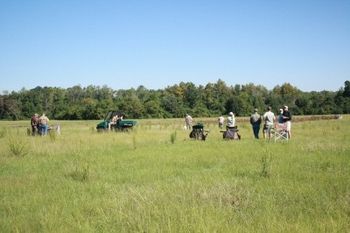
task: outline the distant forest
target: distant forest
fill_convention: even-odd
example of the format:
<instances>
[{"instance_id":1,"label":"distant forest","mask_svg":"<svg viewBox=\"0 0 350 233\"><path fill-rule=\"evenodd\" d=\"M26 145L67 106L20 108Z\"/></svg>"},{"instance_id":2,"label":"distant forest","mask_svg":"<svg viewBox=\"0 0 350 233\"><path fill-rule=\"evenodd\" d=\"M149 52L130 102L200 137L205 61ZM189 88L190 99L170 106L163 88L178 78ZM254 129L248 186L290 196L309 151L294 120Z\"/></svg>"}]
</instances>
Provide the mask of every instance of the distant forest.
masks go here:
<instances>
[{"instance_id":1,"label":"distant forest","mask_svg":"<svg viewBox=\"0 0 350 233\"><path fill-rule=\"evenodd\" d=\"M338 91L318 91L304 92L288 83L276 86L271 91L263 86L251 84L230 86L220 79L215 83L209 83L205 86L201 85L197 86L190 82L184 82L158 90L147 89L143 85L137 88L114 90L106 86L95 86L91 85L86 87L74 86L69 88L45 87L38 87L29 90L23 89L17 92L3 93L0 97L0 119L15 120L28 119L35 113L45 113L50 119L65 120L77 120L102 119L109 110L117 110L125 113L127 118L173 118L184 117L187 112L194 117L208 117L224 115L232 111L238 116L247 116L251 114L254 108L258 108L261 113L265 111L267 106L271 106L275 113L283 106L288 105L292 115L337 114L350 114L350 81L344 81L344 87L340 87Z\"/></svg>"}]
</instances>

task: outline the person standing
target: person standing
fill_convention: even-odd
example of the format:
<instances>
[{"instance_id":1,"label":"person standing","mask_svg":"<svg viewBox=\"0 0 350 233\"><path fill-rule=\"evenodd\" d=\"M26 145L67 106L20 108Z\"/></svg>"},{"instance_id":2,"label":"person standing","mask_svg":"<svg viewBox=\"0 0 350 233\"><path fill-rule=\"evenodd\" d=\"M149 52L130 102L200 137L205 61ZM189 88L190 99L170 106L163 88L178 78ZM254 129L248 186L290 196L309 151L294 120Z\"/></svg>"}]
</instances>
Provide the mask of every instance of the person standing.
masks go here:
<instances>
[{"instance_id":1,"label":"person standing","mask_svg":"<svg viewBox=\"0 0 350 233\"><path fill-rule=\"evenodd\" d=\"M268 138L271 139L271 129L272 129L274 125L275 117L274 113L271 111L271 107L270 106L267 108L267 112L264 113L263 117L264 123L266 130L264 132L264 136L266 139L268 134Z\"/></svg>"},{"instance_id":2,"label":"person standing","mask_svg":"<svg viewBox=\"0 0 350 233\"><path fill-rule=\"evenodd\" d=\"M193 120L191 116L188 114L186 114L185 121L185 123L186 129L191 130L192 128L192 124Z\"/></svg>"},{"instance_id":3,"label":"person standing","mask_svg":"<svg viewBox=\"0 0 350 233\"><path fill-rule=\"evenodd\" d=\"M288 106L284 106L283 113L282 115L284 124L286 124L286 129L288 134L288 138L291 139L291 124L292 116L288 109Z\"/></svg>"},{"instance_id":4,"label":"person standing","mask_svg":"<svg viewBox=\"0 0 350 233\"><path fill-rule=\"evenodd\" d=\"M283 116L283 109L280 109L280 112L278 116L278 124L283 124L284 123Z\"/></svg>"},{"instance_id":5,"label":"person standing","mask_svg":"<svg viewBox=\"0 0 350 233\"><path fill-rule=\"evenodd\" d=\"M39 126L41 135L47 135L48 131L48 124L49 120L47 116L46 116L44 112L41 117L40 115L39 122Z\"/></svg>"},{"instance_id":6,"label":"person standing","mask_svg":"<svg viewBox=\"0 0 350 233\"><path fill-rule=\"evenodd\" d=\"M230 128L234 127L235 125L235 117L233 112L230 112L227 118L227 127Z\"/></svg>"},{"instance_id":7,"label":"person standing","mask_svg":"<svg viewBox=\"0 0 350 233\"><path fill-rule=\"evenodd\" d=\"M31 118L31 124L32 132L32 136L35 136L38 132L39 120L39 116L36 112Z\"/></svg>"},{"instance_id":8,"label":"person standing","mask_svg":"<svg viewBox=\"0 0 350 233\"><path fill-rule=\"evenodd\" d=\"M225 117L221 116L218 118L218 125L220 129L222 129L224 124L225 119L223 118Z\"/></svg>"},{"instance_id":9,"label":"person standing","mask_svg":"<svg viewBox=\"0 0 350 233\"><path fill-rule=\"evenodd\" d=\"M114 129L117 123L118 116L116 113L112 118L110 122L109 121L108 126L109 132L112 128L113 125Z\"/></svg>"},{"instance_id":10,"label":"person standing","mask_svg":"<svg viewBox=\"0 0 350 233\"><path fill-rule=\"evenodd\" d=\"M261 122L261 117L259 113L258 114L258 109L256 108L255 107L254 112L250 117L250 123L251 123L255 139L259 139L259 134Z\"/></svg>"}]
</instances>

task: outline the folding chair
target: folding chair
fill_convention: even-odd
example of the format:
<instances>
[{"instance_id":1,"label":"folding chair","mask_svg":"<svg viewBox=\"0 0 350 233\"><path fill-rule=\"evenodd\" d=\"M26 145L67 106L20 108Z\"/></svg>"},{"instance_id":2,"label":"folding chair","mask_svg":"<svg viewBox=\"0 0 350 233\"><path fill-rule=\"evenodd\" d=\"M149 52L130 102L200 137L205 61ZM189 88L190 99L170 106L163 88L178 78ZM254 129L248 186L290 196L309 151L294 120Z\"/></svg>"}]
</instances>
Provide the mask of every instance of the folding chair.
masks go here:
<instances>
[{"instance_id":1,"label":"folding chair","mask_svg":"<svg viewBox=\"0 0 350 233\"><path fill-rule=\"evenodd\" d=\"M223 139L240 140L241 138L240 134L237 132L239 131L237 127L238 126L233 126L235 127L226 127L226 131L221 131L219 132L223 133Z\"/></svg>"},{"instance_id":2,"label":"folding chair","mask_svg":"<svg viewBox=\"0 0 350 233\"><path fill-rule=\"evenodd\" d=\"M271 136L275 138L274 139L275 142L279 140L282 141L288 141L289 139L288 133L287 129L286 124L276 124L274 128L271 129Z\"/></svg>"},{"instance_id":3,"label":"folding chair","mask_svg":"<svg viewBox=\"0 0 350 233\"><path fill-rule=\"evenodd\" d=\"M197 125L192 126L192 130L189 136L191 138L198 140L206 140L206 136L207 137L209 132L208 130L204 130L204 125L200 123L195 124Z\"/></svg>"}]
</instances>

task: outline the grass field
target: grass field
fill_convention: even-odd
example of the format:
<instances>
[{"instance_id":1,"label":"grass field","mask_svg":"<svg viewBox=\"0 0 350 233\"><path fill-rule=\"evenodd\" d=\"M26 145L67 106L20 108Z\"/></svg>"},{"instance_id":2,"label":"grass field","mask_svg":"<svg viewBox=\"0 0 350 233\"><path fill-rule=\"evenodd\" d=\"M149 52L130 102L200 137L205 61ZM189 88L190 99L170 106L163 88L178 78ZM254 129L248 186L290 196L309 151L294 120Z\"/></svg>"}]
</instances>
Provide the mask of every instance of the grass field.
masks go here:
<instances>
[{"instance_id":1,"label":"grass field","mask_svg":"<svg viewBox=\"0 0 350 233\"><path fill-rule=\"evenodd\" d=\"M292 127L294 137L288 143L254 140L252 130L246 121L239 124L242 141L224 141L216 124L216 119L202 119L210 133L206 141L193 141L188 138L189 131L183 131L183 119L151 120L141 120L135 129L128 133L97 133L94 127L98 121L73 121L51 122L61 124L61 134L42 137L26 136L27 122L0 121L0 232L350 232L350 117L346 116L340 120L328 120L295 122Z\"/></svg>"}]
</instances>

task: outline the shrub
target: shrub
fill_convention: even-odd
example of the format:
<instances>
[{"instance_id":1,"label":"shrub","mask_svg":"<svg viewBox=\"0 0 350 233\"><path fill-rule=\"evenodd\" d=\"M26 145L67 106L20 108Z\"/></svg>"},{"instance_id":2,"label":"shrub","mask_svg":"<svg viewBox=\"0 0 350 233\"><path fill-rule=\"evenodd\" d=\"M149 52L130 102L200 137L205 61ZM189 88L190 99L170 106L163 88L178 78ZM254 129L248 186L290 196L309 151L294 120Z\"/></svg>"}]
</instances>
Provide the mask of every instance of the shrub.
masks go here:
<instances>
[{"instance_id":1,"label":"shrub","mask_svg":"<svg viewBox=\"0 0 350 233\"><path fill-rule=\"evenodd\" d=\"M24 141L17 138L11 137L9 140L8 144L10 153L15 156L22 157L29 153L29 151L25 142Z\"/></svg>"},{"instance_id":2,"label":"shrub","mask_svg":"<svg viewBox=\"0 0 350 233\"><path fill-rule=\"evenodd\" d=\"M267 154L266 154L262 157L261 162L261 167L260 176L261 176L265 178L266 178L270 177L271 173L270 168L271 170L271 156L270 156Z\"/></svg>"},{"instance_id":3,"label":"shrub","mask_svg":"<svg viewBox=\"0 0 350 233\"><path fill-rule=\"evenodd\" d=\"M73 180L84 182L88 180L89 176L89 164L83 164L85 165L77 164L75 167L74 171L70 172L69 175Z\"/></svg>"}]
</instances>

